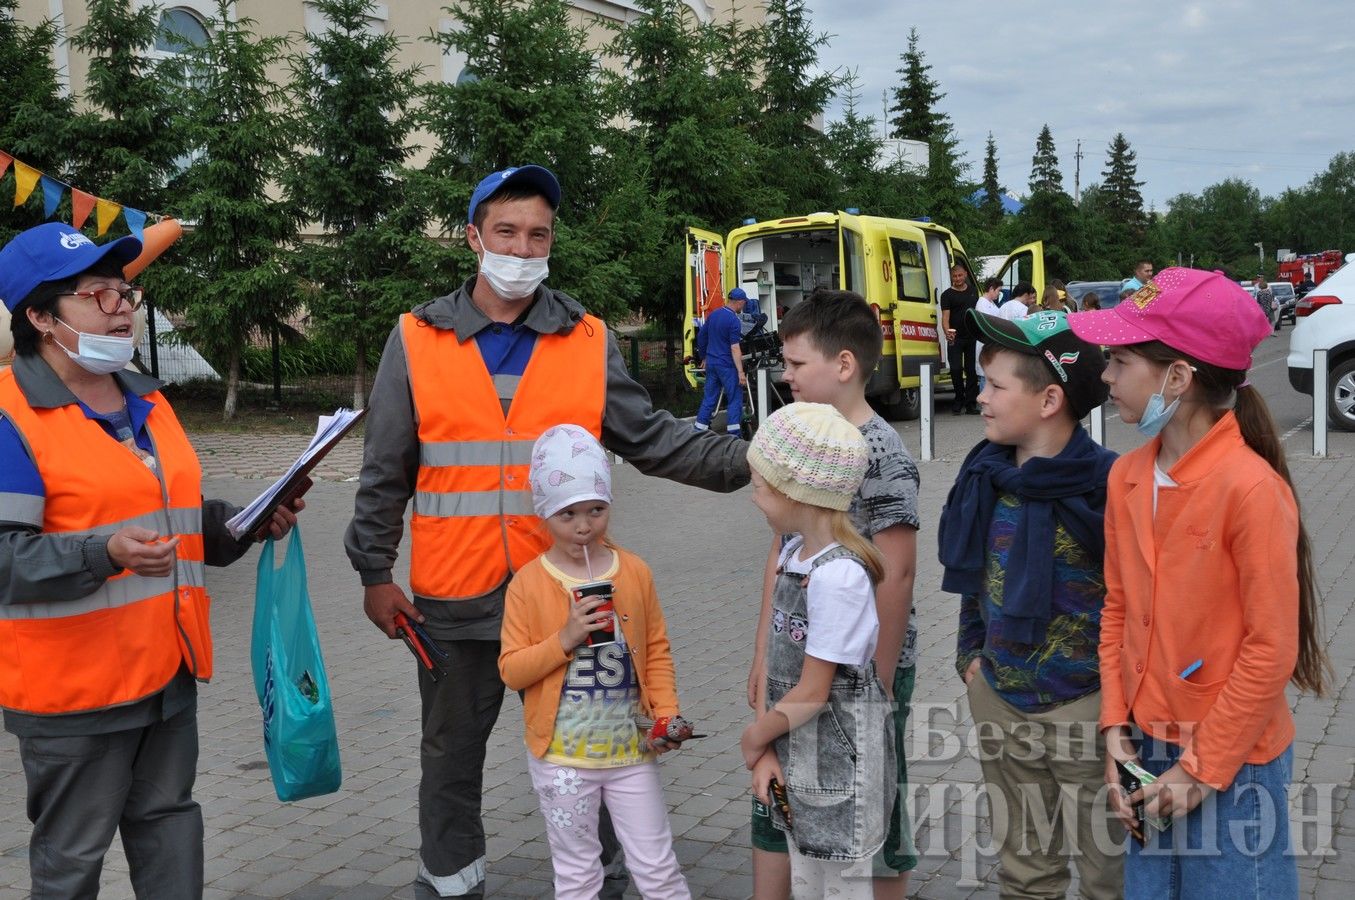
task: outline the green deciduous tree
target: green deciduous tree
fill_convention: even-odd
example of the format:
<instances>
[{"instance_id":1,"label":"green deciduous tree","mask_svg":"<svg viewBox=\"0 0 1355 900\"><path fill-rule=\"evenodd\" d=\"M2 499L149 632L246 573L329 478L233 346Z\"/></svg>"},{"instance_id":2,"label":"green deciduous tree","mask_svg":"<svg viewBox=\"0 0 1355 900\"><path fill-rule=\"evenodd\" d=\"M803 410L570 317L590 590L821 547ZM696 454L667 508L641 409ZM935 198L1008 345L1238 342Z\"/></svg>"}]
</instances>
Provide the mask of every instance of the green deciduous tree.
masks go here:
<instances>
[{"instance_id":1,"label":"green deciduous tree","mask_svg":"<svg viewBox=\"0 0 1355 900\"><path fill-rule=\"evenodd\" d=\"M183 200L179 211L194 224L181 243L180 255L191 260L191 266L165 282L160 301L187 314L189 340L210 357L227 360L227 387L223 415L227 420L235 416L242 352L254 337L271 335L297 306L298 296L289 252L299 224L294 205L269 193L285 172L297 134L288 89L276 82L271 71L282 63L288 42L282 37L258 37L252 20L235 18L230 0L219 0L207 43L187 54L182 127L193 150L192 161L182 176Z\"/></svg>"},{"instance_id":2,"label":"green deciduous tree","mask_svg":"<svg viewBox=\"0 0 1355 900\"><path fill-rule=\"evenodd\" d=\"M314 0L327 25L317 33L306 33L309 48L293 58L293 86L299 111L302 153L286 180L290 198L323 230L316 240L303 243L298 254L298 269L313 287L305 299L320 328L339 339L353 341L356 350L353 401L356 408L365 403L367 356L389 330L398 314L431 295L442 251L423 235L428 216L423 197L411 190L404 168L413 152L409 107L416 93L417 68L397 68L401 38L372 28L372 0Z\"/></svg>"}]
</instances>

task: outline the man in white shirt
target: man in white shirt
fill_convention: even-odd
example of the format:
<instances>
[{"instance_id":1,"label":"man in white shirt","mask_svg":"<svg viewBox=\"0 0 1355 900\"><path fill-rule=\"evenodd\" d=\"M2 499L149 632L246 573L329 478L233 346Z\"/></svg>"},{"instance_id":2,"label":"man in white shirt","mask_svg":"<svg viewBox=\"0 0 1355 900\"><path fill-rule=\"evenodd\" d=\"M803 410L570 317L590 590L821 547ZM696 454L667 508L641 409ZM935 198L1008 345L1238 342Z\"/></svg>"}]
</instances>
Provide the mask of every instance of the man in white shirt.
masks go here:
<instances>
[{"instance_id":1,"label":"man in white shirt","mask_svg":"<svg viewBox=\"0 0 1355 900\"><path fill-rule=\"evenodd\" d=\"M1027 317L1030 313L1030 304L1034 302L1035 290L1030 282L1020 282L1014 288L1011 296L1006 302L999 305L998 300L1003 282L998 278L988 278L984 285L985 290L975 305L977 311L994 315L1010 320ZM976 363L980 392L986 382L980 360L983 346L980 341L976 347Z\"/></svg>"}]
</instances>

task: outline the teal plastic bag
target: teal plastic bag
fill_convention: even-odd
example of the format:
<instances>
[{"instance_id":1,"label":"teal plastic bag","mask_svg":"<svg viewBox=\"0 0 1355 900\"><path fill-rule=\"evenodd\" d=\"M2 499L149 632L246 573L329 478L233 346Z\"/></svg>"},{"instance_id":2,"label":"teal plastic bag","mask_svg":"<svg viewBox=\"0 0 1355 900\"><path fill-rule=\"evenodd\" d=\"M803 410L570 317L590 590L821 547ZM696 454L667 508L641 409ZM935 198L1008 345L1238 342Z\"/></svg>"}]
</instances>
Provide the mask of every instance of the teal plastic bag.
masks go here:
<instances>
[{"instance_id":1,"label":"teal plastic bag","mask_svg":"<svg viewBox=\"0 0 1355 900\"><path fill-rule=\"evenodd\" d=\"M263 734L267 759L279 801L291 801L337 791L342 781L339 748L328 682L308 593L306 568L299 529L293 526L283 566L275 568L274 538L265 542L258 565L251 652L254 681L263 716Z\"/></svg>"}]
</instances>

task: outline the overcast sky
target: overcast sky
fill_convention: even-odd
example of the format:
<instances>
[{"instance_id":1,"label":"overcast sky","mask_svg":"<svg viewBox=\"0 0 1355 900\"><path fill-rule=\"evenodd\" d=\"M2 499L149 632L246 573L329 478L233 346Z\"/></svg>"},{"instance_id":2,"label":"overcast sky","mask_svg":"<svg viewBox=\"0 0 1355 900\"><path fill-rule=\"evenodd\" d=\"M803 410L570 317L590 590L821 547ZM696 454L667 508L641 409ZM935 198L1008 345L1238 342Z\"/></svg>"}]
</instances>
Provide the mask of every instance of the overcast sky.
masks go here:
<instances>
[{"instance_id":1,"label":"overcast sky","mask_svg":"<svg viewBox=\"0 0 1355 900\"><path fill-rule=\"evenodd\" d=\"M1073 192L1076 141L1082 139L1082 186L1101 180L1109 140L1121 130L1137 153L1144 198L1163 211L1170 197L1235 176L1249 181L1268 197L1308 181L1339 151L1355 151L1355 27L1350 0L1213 0L1201 3L1160 0L954 0L944 4L899 0L808 0L816 30L830 32L832 42L820 55L825 69L857 69L865 113L882 117L882 92L893 88L910 27L917 27L926 58L945 96L938 105L954 122L976 181L981 175L985 141L990 129L997 142L1002 186L1019 195L1027 192L1035 139L1044 123L1052 129L1067 190ZM829 110L830 121L840 115L840 102Z\"/></svg>"}]
</instances>

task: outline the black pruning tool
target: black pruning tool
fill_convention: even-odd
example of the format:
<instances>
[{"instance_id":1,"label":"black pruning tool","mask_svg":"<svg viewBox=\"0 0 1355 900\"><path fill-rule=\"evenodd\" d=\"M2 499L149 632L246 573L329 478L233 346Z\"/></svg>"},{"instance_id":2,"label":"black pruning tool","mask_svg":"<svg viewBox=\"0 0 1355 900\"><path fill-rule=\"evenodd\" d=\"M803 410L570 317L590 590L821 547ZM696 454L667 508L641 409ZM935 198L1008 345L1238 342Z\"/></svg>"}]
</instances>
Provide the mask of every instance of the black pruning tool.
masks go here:
<instances>
[{"instance_id":1,"label":"black pruning tool","mask_svg":"<svg viewBox=\"0 0 1355 900\"><path fill-rule=\"evenodd\" d=\"M449 658L449 654L427 632L420 624L411 620L404 613L396 613L394 620L397 634L404 642L419 663L435 683L448 673L443 665Z\"/></svg>"}]
</instances>

